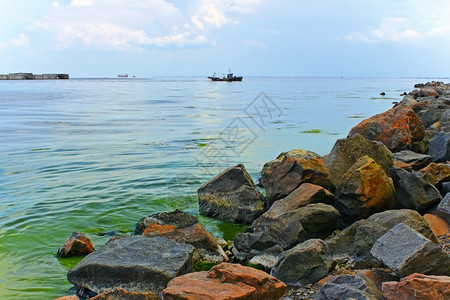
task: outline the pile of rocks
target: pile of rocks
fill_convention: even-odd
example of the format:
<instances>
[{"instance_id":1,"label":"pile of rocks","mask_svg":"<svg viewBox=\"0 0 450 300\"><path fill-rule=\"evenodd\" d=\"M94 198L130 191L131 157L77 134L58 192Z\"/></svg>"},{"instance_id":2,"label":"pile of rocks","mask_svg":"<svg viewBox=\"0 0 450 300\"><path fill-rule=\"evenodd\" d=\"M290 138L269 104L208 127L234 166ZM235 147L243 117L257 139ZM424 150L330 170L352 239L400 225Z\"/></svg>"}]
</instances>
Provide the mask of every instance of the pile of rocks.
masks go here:
<instances>
[{"instance_id":1,"label":"pile of rocks","mask_svg":"<svg viewBox=\"0 0 450 300\"><path fill-rule=\"evenodd\" d=\"M248 229L238 234L230 244L212 237L196 218L181 211L151 215L139 221L134 236L114 238L94 253L92 245L83 247L78 244L85 239L75 234L78 255L82 248L91 253L69 272L68 279L75 285L98 294L94 299L381 299L450 299L450 285L449 227L450 219L450 85L434 82L419 86L391 109L361 122L351 130L347 138L338 140L329 154L323 157L310 151L298 149L285 152L263 166L259 183L265 190L264 197L242 164L227 169L200 187L198 193L200 214L226 221L249 224ZM218 264L208 271L193 272L193 263L206 261ZM69 241L58 253L71 253ZM249 267L258 265L260 270Z\"/></svg>"}]
</instances>

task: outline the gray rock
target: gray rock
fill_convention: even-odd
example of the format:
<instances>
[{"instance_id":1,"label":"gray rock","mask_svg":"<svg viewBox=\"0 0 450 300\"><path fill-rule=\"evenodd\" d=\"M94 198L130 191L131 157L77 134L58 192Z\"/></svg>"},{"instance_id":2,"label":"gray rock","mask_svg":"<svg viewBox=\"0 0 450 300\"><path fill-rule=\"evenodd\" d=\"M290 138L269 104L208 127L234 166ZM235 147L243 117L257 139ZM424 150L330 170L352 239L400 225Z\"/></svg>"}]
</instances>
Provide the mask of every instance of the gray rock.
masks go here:
<instances>
[{"instance_id":1,"label":"gray rock","mask_svg":"<svg viewBox=\"0 0 450 300\"><path fill-rule=\"evenodd\" d=\"M271 256L276 256L285 250L279 245L278 245L275 239L264 232L244 232L236 235L233 241L233 246L232 251L235 257L238 261L245 262L253 257L266 255Z\"/></svg>"},{"instance_id":2,"label":"gray rock","mask_svg":"<svg viewBox=\"0 0 450 300\"><path fill-rule=\"evenodd\" d=\"M443 105L438 103L431 103L433 104L427 106L426 109L423 110L417 113L418 117L422 120L423 123L426 128L430 127L435 122L439 121L442 116L448 109L447 105Z\"/></svg>"},{"instance_id":3,"label":"gray rock","mask_svg":"<svg viewBox=\"0 0 450 300\"><path fill-rule=\"evenodd\" d=\"M266 210L266 203L264 197L257 189L250 176L245 169L244 165L240 164L229 168L201 186L198 190L198 197L200 214L226 221L241 223L251 223Z\"/></svg>"},{"instance_id":4,"label":"gray rock","mask_svg":"<svg viewBox=\"0 0 450 300\"><path fill-rule=\"evenodd\" d=\"M116 239L109 241L106 245L87 256L72 269L68 273L68 280L73 284L79 287L83 287L98 293L105 293L120 288L135 292L146 292L151 291L157 293L163 290L169 281L173 278L180 275L192 272L193 263L192 259L194 248L192 245L181 244L169 239L158 237L150 238L146 238L138 236L130 236Z\"/></svg>"},{"instance_id":5,"label":"gray rock","mask_svg":"<svg viewBox=\"0 0 450 300\"><path fill-rule=\"evenodd\" d=\"M427 154L431 156L434 162L445 162L450 160L450 133L444 132L439 132L434 135L434 137L429 140L429 149Z\"/></svg>"},{"instance_id":6,"label":"gray rock","mask_svg":"<svg viewBox=\"0 0 450 300\"><path fill-rule=\"evenodd\" d=\"M441 185L441 189L442 195L447 195L445 194L450 193L450 182L443 182Z\"/></svg>"},{"instance_id":7,"label":"gray rock","mask_svg":"<svg viewBox=\"0 0 450 300\"><path fill-rule=\"evenodd\" d=\"M379 261L370 254L373 244L384 234L397 224L402 222L421 233L428 238L437 243L437 240L430 228L428 224L424 219L417 211L403 209L401 210L391 210L375 214L367 219L361 220L354 223L335 236L324 241L327 248L327 254L335 260L348 260L348 264L355 268L364 268L381 267L382 265Z\"/></svg>"},{"instance_id":8,"label":"gray rock","mask_svg":"<svg viewBox=\"0 0 450 300\"><path fill-rule=\"evenodd\" d=\"M419 170L425 167L430 163L432 162L432 160L431 156L422 154L419 154L409 150L402 150L404 151L397 152L393 154L395 160L403 162L411 165L414 171L415 170Z\"/></svg>"},{"instance_id":9,"label":"gray rock","mask_svg":"<svg viewBox=\"0 0 450 300\"><path fill-rule=\"evenodd\" d=\"M409 95L405 95L407 96L404 96L401 102L401 104L406 106L413 107L416 103L417 105L417 101L414 98Z\"/></svg>"},{"instance_id":10,"label":"gray rock","mask_svg":"<svg viewBox=\"0 0 450 300\"><path fill-rule=\"evenodd\" d=\"M316 282L327 275L332 265L332 261L327 258L325 245L322 240L316 239L311 239L300 244L291 249L286 251L282 254L278 263L271 271L271 275L279 279L287 284L297 286Z\"/></svg>"},{"instance_id":11,"label":"gray rock","mask_svg":"<svg viewBox=\"0 0 450 300\"><path fill-rule=\"evenodd\" d=\"M450 257L443 249L419 233L403 223L399 223L385 234L378 239L371 250L370 253L384 264L395 272L400 277L405 277L414 273L418 273L436 275L448 275L450 272Z\"/></svg>"},{"instance_id":12,"label":"gray rock","mask_svg":"<svg viewBox=\"0 0 450 300\"><path fill-rule=\"evenodd\" d=\"M423 174L419 172L408 172L402 168L394 167L393 166L391 174L394 181L397 202L404 208L416 210L423 213L428 209L439 202L442 198L438 189L428 181L425 179Z\"/></svg>"},{"instance_id":13,"label":"gray rock","mask_svg":"<svg viewBox=\"0 0 450 300\"><path fill-rule=\"evenodd\" d=\"M198 222L197 218L180 210L176 209L175 211L171 212L163 212L151 215L147 217L143 218L137 223L136 228L134 234L137 235L141 235L148 226L152 224L167 225L173 225L179 228L183 228L188 227Z\"/></svg>"},{"instance_id":14,"label":"gray rock","mask_svg":"<svg viewBox=\"0 0 450 300\"><path fill-rule=\"evenodd\" d=\"M436 212L438 216L445 220L450 224L450 192L448 192L441 201L438 206Z\"/></svg>"},{"instance_id":15,"label":"gray rock","mask_svg":"<svg viewBox=\"0 0 450 300\"><path fill-rule=\"evenodd\" d=\"M345 274L334 277L324 284L320 291L312 298L315 300L330 300L353 299L364 300L362 299L371 300L382 300L383 298L381 293L371 280L364 275L358 274L354 276Z\"/></svg>"},{"instance_id":16,"label":"gray rock","mask_svg":"<svg viewBox=\"0 0 450 300\"><path fill-rule=\"evenodd\" d=\"M383 143L375 141L370 141L366 139L360 134L356 134L347 138L337 140L330 153L326 159L325 163L330 173L330 179L333 185L336 186L340 183L341 178L360 157L367 155L376 161L383 168L386 173L388 173L393 164L393 156L391 152Z\"/></svg>"}]
</instances>

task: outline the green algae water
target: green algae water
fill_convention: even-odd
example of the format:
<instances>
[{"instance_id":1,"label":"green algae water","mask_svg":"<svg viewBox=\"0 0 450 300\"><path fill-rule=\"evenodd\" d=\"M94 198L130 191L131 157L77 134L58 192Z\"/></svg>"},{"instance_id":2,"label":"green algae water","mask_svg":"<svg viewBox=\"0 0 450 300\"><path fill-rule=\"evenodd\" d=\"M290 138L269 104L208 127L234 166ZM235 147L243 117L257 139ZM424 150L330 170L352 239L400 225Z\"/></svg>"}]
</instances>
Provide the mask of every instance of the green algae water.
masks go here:
<instances>
[{"instance_id":1,"label":"green algae water","mask_svg":"<svg viewBox=\"0 0 450 300\"><path fill-rule=\"evenodd\" d=\"M410 91L420 79L304 78L246 78L241 82L209 82L206 78L185 77L181 78L121 79L73 79L65 81L0 81L0 299L52 299L67 294L72 285L65 279L67 273L81 258L56 259L56 251L74 231L81 231L89 237L98 249L113 235L130 235L139 219L154 213L179 209L198 216L196 190L200 185L228 166L243 162L255 181L264 163L273 159L281 152L296 148L306 149L325 155L330 151L336 139L346 137L349 130L363 119L392 108L392 102L401 100L401 93ZM199 216L200 220L213 235L230 239L244 227ZM386 92L386 97L380 97L379 92Z\"/></svg>"}]
</instances>

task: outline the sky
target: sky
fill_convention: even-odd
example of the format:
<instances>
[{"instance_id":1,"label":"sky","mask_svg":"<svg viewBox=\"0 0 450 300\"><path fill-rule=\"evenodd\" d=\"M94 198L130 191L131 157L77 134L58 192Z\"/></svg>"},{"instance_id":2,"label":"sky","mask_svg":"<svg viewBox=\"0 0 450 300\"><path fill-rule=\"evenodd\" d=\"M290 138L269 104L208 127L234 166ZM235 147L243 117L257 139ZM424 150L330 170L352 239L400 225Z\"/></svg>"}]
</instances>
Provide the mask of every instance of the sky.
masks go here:
<instances>
[{"instance_id":1,"label":"sky","mask_svg":"<svg viewBox=\"0 0 450 300\"><path fill-rule=\"evenodd\" d=\"M125 73L139 77L168 76L202 76L225 73L230 69L237 75L250 76L361 77L450 77L450 1L446 0L222 0L127 0L0 0L0 74L16 72L51 73L69 73L71 77L113 77Z\"/></svg>"}]
</instances>

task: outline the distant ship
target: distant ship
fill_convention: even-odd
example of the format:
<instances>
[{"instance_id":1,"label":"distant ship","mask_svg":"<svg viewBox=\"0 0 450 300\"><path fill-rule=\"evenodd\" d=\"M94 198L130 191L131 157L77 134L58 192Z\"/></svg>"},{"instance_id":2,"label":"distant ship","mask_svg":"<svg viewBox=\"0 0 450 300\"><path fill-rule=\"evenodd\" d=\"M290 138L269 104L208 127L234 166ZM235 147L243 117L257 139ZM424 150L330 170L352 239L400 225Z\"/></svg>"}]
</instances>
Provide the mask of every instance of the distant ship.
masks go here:
<instances>
[{"instance_id":1,"label":"distant ship","mask_svg":"<svg viewBox=\"0 0 450 300\"><path fill-rule=\"evenodd\" d=\"M128 78L128 74L120 74L116 76L119 78Z\"/></svg>"},{"instance_id":2,"label":"distant ship","mask_svg":"<svg viewBox=\"0 0 450 300\"><path fill-rule=\"evenodd\" d=\"M235 81L242 81L243 77L241 76L233 76L233 72L232 74L230 69L229 72L225 78L225 76L221 77L217 77L215 72L212 76L207 77L213 81L226 81L230 82Z\"/></svg>"}]
</instances>

